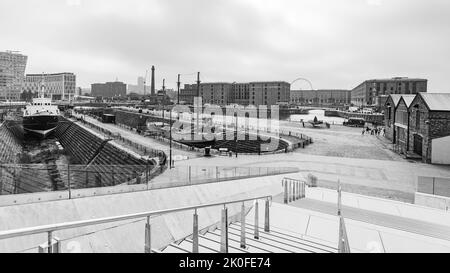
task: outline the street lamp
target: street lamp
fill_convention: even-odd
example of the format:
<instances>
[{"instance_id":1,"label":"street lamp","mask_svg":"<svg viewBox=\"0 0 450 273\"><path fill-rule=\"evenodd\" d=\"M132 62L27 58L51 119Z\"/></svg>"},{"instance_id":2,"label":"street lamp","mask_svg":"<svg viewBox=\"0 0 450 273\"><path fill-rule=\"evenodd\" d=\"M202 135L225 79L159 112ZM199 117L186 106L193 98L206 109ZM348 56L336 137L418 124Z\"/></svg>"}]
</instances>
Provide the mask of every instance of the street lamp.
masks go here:
<instances>
[{"instance_id":1,"label":"street lamp","mask_svg":"<svg viewBox=\"0 0 450 273\"><path fill-rule=\"evenodd\" d=\"M170 160L169 165L169 169L172 169L173 165L172 160L172 110L171 108L169 116L170 118L169 125L170 123L170 128L169 135L170 143L169 160Z\"/></svg>"}]
</instances>

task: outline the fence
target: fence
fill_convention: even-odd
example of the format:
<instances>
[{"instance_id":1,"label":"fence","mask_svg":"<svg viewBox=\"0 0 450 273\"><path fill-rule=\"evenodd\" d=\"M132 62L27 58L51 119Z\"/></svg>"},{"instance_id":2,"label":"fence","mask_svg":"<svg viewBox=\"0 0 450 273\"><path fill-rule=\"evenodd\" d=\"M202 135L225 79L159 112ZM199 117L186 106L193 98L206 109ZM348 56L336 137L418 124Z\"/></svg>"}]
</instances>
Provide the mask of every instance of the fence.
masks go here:
<instances>
[{"instance_id":1,"label":"fence","mask_svg":"<svg viewBox=\"0 0 450 273\"><path fill-rule=\"evenodd\" d=\"M181 166L174 169L167 170L165 175L163 177L159 177L150 183L149 187L153 189L158 188L178 187L185 186L202 184L228 181L232 180L250 178L267 176L294 173L298 172L297 168L262 167L221 167Z\"/></svg>"},{"instance_id":2,"label":"fence","mask_svg":"<svg viewBox=\"0 0 450 273\"><path fill-rule=\"evenodd\" d=\"M418 192L433 195L443 196L446 197L450 197L450 178L428 177L424 177L420 176L418 177L417 190Z\"/></svg>"},{"instance_id":3,"label":"fence","mask_svg":"<svg viewBox=\"0 0 450 273\"><path fill-rule=\"evenodd\" d=\"M158 150L149 148L149 147L139 144L121 136L120 134L116 133L114 133L102 127L87 121L83 119L79 119L79 121L93 129L103 134L105 139L111 139L120 141L124 144L127 145L131 148L136 149L137 151L142 153L147 156L154 157L160 157L165 153L162 151ZM91 115L92 118L98 119L98 117Z\"/></svg>"},{"instance_id":4,"label":"fence","mask_svg":"<svg viewBox=\"0 0 450 273\"><path fill-rule=\"evenodd\" d=\"M306 197L306 182L304 181L287 178L282 179L282 186L284 190L284 204L288 204L304 198Z\"/></svg>"},{"instance_id":5,"label":"fence","mask_svg":"<svg viewBox=\"0 0 450 273\"><path fill-rule=\"evenodd\" d=\"M61 191L69 191L77 189L106 187L124 184L139 184L148 183L153 176L155 171L160 169L153 165L69 165L47 164L0 164L0 195L32 193L38 192Z\"/></svg>"},{"instance_id":6,"label":"fence","mask_svg":"<svg viewBox=\"0 0 450 273\"><path fill-rule=\"evenodd\" d=\"M142 185L138 190L147 190L186 186L227 181L241 179L299 172L297 168L254 167L220 167L182 166L167 171L166 166L142 165L48 165L43 164L25 165L14 165L0 164L0 195L7 195L46 192L67 192L70 200L73 196L73 190L95 188L110 188L113 193L116 186L137 185ZM121 187L120 192L127 192L126 188ZM137 188L130 188L129 191L135 191ZM159 175L166 170L165 176Z\"/></svg>"},{"instance_id":7,"label":"fence","mask_svg":"<svg viewBox=\"0 0 450 273\"><path fill-rule=\"evenodd\" d=\"M264 200L265 204L265 211L264 232L270 232L269 212L272 196L260 196L262 197L250 198L227 202L214 203L156 211L151 211L140 213L123 215L106 218L99 218L88 220L73 222L55 224L21 229L4 231L0 232L0 240L39 234L47 233L47 241L38 247L38 253L61 253L61 243L59 239L54 236L55 232L65 230L85 227L130 220L146 219L144 232L145 232L144 240L142 243L143 249L145 253L160 252L157 250L152 249L151 233L152 225L151 223L152 217L160 216L166 214L189 211L193 211L193 246L192 253L198 253L199 249L199 230L198 211L199 209L222 206L221 214L222 214L220 225L221 227L221 253L228 253L228 235L229 217L227 205L230 205L242 203L241 220L241 246L245 248L246 235L245 228L246 207L244 203L248 202L255 201L255 213L254 238L258 237L259 231L259 222L257 210L258 200Z\"/></svg>"}]
</instances>

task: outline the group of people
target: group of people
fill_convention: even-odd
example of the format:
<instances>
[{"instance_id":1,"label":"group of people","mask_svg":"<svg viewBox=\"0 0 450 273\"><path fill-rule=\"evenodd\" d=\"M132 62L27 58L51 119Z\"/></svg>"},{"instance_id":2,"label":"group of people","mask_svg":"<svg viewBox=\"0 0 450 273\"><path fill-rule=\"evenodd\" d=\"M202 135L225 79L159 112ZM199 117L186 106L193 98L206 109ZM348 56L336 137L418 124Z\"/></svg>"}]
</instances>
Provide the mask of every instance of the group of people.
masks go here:
<instances>
[{"instance_id":1,"label":"group of people","mask_svg":"<svg viewBox=\"0 0 450 273\"><path fill-rule=\"evenodd\" d=\"M363 135L372 135L381 136L385 136L385 128L371 128L367 127L363 129L362 134Z\"/></svg>"}]
</instances>

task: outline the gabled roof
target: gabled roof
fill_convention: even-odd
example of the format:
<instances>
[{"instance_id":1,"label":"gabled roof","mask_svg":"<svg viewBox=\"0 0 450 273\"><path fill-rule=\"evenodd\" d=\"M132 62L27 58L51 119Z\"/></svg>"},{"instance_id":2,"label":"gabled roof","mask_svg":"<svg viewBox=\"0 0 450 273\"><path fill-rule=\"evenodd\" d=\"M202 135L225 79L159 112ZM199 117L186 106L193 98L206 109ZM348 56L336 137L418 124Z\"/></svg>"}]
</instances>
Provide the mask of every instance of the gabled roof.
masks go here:
<instances>
[{"instance_id":1,"label":"gabled roof","mask_svg":"<svg viewBox=\"0 0 450 273\"><path fill-rule=\"evenodd\" d=\"M405 103L408 109L415 98L417 96L415 95L402 95L401 97L401 101L402 99Z\"/></svg>"},{"instance_id":2,"label":"gabled roof","mask_svg":"<svg viewBox=\"0 0 450 273\"><path fill-rule=\"evenodd\" d=\"M400 94L391 94L389 97L391 98L394 103L394 108L396 108L397 107L402 95ZM388 98L388 100L386 102L390 99Z\"/></svg>"},{"instance_id":3,"label":"gabled roof","mask_svg":"<svg viewBox=\"0 0 450 273\"><path fill-rule=\"evenodd\" d=\"M450 93L419 93L419 94L423 99L426 105L430 111L450 111Z\"/></svg>"}]
</instances>

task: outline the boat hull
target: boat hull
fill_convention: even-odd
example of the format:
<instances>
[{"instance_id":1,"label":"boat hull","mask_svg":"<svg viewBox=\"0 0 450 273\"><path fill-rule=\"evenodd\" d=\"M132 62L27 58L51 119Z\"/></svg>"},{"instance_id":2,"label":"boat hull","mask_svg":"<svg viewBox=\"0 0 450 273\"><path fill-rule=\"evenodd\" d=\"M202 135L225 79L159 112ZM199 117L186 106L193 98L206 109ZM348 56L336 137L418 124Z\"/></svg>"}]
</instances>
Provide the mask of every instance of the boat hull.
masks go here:
<instances>
[{"instance_id":1,"label":"boat hull","mask_svg":"<svg viewBox=\"0 0 450 273\"><path fill-rule=\"evenodd\" d=\"M23 119L23 127L26 131L37 135L43 137L45 137L55 130L59 122L59 116L57 115L35 115L31 116L25 117Z\"/></svg>"}]
</instances>

